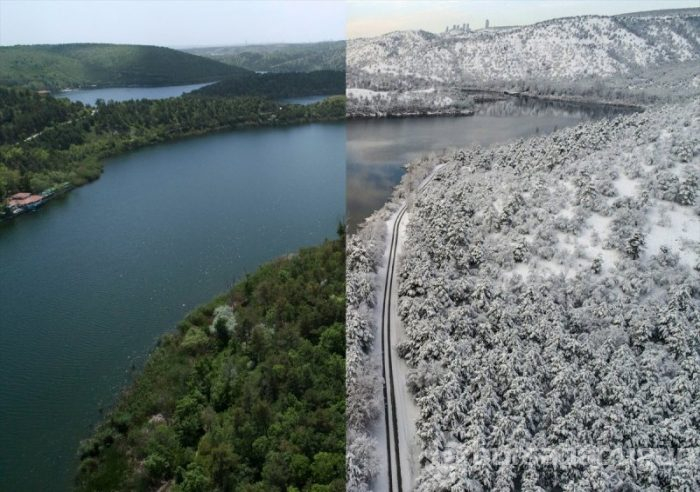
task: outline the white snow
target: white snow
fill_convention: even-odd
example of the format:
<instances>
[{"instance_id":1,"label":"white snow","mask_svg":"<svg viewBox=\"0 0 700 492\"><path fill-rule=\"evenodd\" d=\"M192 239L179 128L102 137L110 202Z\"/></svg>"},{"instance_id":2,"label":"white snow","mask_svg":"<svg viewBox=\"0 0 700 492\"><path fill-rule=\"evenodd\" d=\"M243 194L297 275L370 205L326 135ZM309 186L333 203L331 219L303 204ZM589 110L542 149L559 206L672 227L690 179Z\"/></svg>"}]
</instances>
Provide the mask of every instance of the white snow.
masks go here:
<instances>
[{"instance_id":1,"label":"white snow","mask_svg":"<svg viewBox=\"0 0 700 492\"><path fill-rule=\"evenodd\" d=\"M700 429L678 424L700 418L700 386L691 383L700 367L693 355L700 343L696 325L700 310L696 267L700 252L700 208L694 178L700 167L697 137L700 132L700 103L699 99L679 105L648 108L645 113L588 123L547 136L486 148L466 148L452 156L412 203L410 218L401 229L397 338L406 366L397 365L396 377L408 381L416 396L400 395L402 436L415 432L417 448L411 455L427 459L414 481L416 491L513 488L516 468L503 468L499 451L511 453L525 468L523 489L543 479L547 487L609 489L621 479L641 488L662 488L667 477L634 460L623 470L613 463L595 461L603 445L617 448L642 443L648 448L664 448L670 435L682 448L700 440ZM436 159L408 172L387 210L378 212L384 230L415 181L423 179L423 170L441 161ZM678 484L694 489L700 462L678 456L672 459L672 471L689 470L686 475L675 475ZM580 451L590 451L578 465L567 458Z\"/></svg>"}]
</instances>

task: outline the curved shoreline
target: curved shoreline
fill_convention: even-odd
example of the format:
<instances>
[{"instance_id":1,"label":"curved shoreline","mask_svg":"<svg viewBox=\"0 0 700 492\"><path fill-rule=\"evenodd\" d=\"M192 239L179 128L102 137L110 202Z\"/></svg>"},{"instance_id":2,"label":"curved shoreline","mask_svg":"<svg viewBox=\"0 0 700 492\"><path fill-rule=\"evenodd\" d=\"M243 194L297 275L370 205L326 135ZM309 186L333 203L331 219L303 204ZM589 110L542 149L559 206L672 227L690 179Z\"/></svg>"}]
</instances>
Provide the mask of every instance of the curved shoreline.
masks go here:
<instances>
[{"instance_id":1,"label":"curved shoreline","mask_svg":"<svg viewBox=\"0 0 700 492\"><path fill-rule=\"evenodd\" d=\"M598 108L602 107L617 108L630 111L643 112L648 106L627 102L588 98L581 96L547 95L525 92L519 92L504 90L496 90L469 88L458 89L469 96L489 95L494 97L480 99L474 101L475 105L490 104L511 99L535 100L545 102L558 103L579 108ZM477 112L475 108L465 109L458 109L452 107L444 109L425 109L410 111L346 111L346 118L352 120L412 118L447 117L447 116L460 117L474 116Z\"/></svg>"}]
</instances>

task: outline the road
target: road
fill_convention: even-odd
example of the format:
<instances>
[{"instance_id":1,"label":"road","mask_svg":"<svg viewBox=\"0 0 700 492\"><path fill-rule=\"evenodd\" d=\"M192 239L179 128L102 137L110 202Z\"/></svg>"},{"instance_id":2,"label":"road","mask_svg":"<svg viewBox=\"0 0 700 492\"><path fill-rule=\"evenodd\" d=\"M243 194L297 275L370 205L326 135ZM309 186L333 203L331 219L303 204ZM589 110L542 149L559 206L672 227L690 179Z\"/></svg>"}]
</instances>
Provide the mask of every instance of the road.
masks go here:
<instances>
[{"instance_id":1,"label":"road","mask_svg":"<svg viewBox=\"0 0 700 492\"><path fill-rule=\"evenodd\" d=\"M402 222L409 208L406 202L398 211L390 223L389 248L382 304L381 330L382 338L382 368L384 384L383 389L386 435L386 452L388 468L388 491L393 492L410 491L413 487L413 481L418 471L415 456L417 456L416 443L412 438L415 434L414 420L415 416L409 415L412 405L405 381L406 363L397 356L396 345L403 333L398 316L398 279L397 258L401 250L400 236L402 232ZM433 178L438 168L443 166L438 166L423 182L415 192L420 192Z\"/></svg>"}]
</instances>

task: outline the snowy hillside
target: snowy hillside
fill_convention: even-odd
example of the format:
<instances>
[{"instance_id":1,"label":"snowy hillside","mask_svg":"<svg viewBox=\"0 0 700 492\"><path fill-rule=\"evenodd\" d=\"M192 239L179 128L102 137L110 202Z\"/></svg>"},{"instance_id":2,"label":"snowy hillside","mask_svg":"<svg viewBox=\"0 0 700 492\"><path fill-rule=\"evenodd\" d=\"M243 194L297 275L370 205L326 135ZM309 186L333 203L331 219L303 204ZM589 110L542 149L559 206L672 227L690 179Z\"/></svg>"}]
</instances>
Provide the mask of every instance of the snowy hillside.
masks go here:
<instances>
[{"instance_id":1,"label":"snowy hillside","mask_svg":"<svg viewBox=\"0 0 700 492\"><path fill-rule=\"evenodd\" d=\"M460 30L434 34L423 31L400 31L373 38L349 40L347 47L348 87L377 90L423 89L440 85L452 87L456 84L497 85L552 83L569 84L595 78L629 77L650 68L667 64L686 63L700 60L700 8L642 16L585 16L557 19L520 27L471 31Z\"/></svg>"},{"instance_id":2,"label":"snowy hillside","mask_svg":"<svg viewBox=\"0 0 700 492\"><path fill-rule=\"evenodd\" d=\"M591 122L559 132L486 149L475 147L415 166L386 207L372 218L348 244L348 415L356 415L348 435L349 483L362 484L376 471L375 444L366 428L380 410L368 404L378 390L368 355L373 343L373 310L385 220L411 194L406 191L438 163L444 164L427 187L412 202L400 268L399 312L407 336L398 349L411 368L407 382L421 413L416 425L422 452L418 490L524 489L604 490L619 489L699 490L700 469L700 98L684 104L651 108L644 113Z\"/></svg>"},{"instance_id":3,"label":"snowy hillside","mask_svg":"<svg viewBox=\"0 0 700 492\"><path fill-rule=\"evenodd\" d=\"M423 415L417 424L425 465L419 487L424 490L512 487L516 477L528 488L537 485L547 488L572 486L600 490L624 486L698 489L700 473L700 236L700 101L685 108L672 107L568 129L546 138L536 138L488 150L469 149L446 167L418 201L409 223L402 273L400 309L408 337L400 350L414 370L408 381ZM687 452L668 456L669 450L686 448Z\"/></svg>"},{"instance_id":4,"label":"snowy hillside","mask_svg":"<svg viewBox=\"0 0 700 492\"><path fill-rule=\"evenodd\" d=\"M474 102L468 98L455 97L447 91L441 91L434 88L402 91L374 91L366 89L354 89L350 88L345 90L347 98L346 111L347 115L352 117L412 116L437 114L444 115L468 115L474 112Z\"/></svg>"}]
</instances>

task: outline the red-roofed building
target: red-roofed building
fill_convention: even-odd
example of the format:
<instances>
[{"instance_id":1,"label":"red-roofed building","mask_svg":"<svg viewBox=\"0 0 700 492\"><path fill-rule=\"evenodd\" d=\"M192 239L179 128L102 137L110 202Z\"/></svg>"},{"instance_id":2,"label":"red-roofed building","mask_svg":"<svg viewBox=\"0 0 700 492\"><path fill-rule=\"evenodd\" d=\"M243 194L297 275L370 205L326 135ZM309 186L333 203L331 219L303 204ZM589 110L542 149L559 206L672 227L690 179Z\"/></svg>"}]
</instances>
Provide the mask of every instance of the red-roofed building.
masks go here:
<instances>
[{"instance_id":1,"label":"red-roofed building","mask_svg":"<svg viewBox=\"0 0 700 492\"><path fill-rule=\"evenodd\" d=\"M33 195L29 193L18 193L11 196L7 204L9 208L32 209L38 207L42 202L44 198L40 195Z\"/></svg>"}]
</instances>

